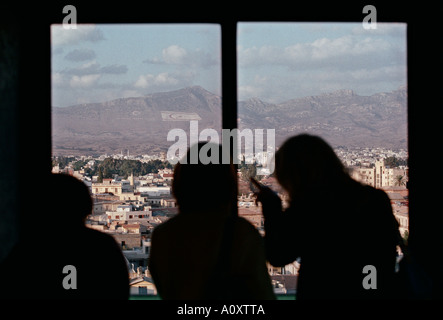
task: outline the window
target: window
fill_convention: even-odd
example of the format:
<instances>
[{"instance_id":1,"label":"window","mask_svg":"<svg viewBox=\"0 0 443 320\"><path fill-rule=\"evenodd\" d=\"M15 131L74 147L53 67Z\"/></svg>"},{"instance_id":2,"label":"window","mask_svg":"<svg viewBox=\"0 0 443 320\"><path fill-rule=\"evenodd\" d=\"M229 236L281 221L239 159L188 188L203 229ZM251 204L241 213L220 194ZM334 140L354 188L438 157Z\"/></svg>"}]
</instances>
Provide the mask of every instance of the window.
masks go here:
<instances>
[{"instance_id":1,"label":"window","mask_svg":"<svg viewBox=\"0 0 443 320\"><path fill-rule=\"evenodd\" d=\"M168 154L169 149L180 137L167 137L171 131L181 129L186 135L185 147L189 147L191 136L191 121L198 126L198 134L205 129L214 129L221 137L222 119L221 96L221 35L220 24L77 24L77 31L64 29L61 25L51 24L52 152L54 163L69 158L68 167L77 161L94 162L82 178L92 189L97 201L110 198L114 201L135 199L142 185L152 187L154 196L162 196L160 192L170 194L170 186L163 185L163 179L154 175L158 174L156 161L160 161L166 166L171 159L181 154ZM156 204L160 207L168 207L168 203L163 206L160 199L146 199L138 206L148 211L148 205ZM114 180L125 189L114 185L104 188L94 187L101 182L110 183ZM149 214L129 214L129 219L149 219ZM107 217L117 220L126 220L124 215L114 213ZM145 225L142 232L144 237L149 235L151 225ZM109 227L106 232L118 235L120 231ZM155 218L149 221L155 225L165 219ZM100 190L106 193L113 191L113 196L99 195ZM148 290L141 288L141 292L147 294ZM126 241L120 242L123 249ZM175 212L168 208L169 214ZM199 140L207 140L202 136Z\"/></svg>"},{"instance_id":2,"label":"window","mask_svg":"<svg viewBox=\"0 0 443 320\"><path fill-rule=\"evenodd\" d=\"M238 125L239 129L275 129L275 147L281 145L288 137L301 133L315 134L325 139L347 163L376 163L377 159L393 154L399 157L407 157L407 105L406 24L400 23L378 24L376 33L363 29L362 23L263 23L246 22L238 24ZM254 157L259 166L265 164L271 156L263 150L254 150L255 154L251 152L246 157ZM246 184L242 190L249 191ZM380 173L385 173L380 166Z\"/></svg>"},{"instance_id":3,"label":"window","mask_svg":"<svg viewBox=\"0 0 443 320\"><path fill-rule=\"evenodd\" d=\"M238 24L237 64L238 80L238 126L240 130L249 129L275 129L275 148L279 146L288 138L299 133L308 133L320 136L330 144L344 163L358 170L363 167L359 163L376 163L378 158L386 158L390 153L403 158L407 153L407 92L406 25L400 23L380 24L378 32L366 32L360 23L266 23L244 22ZM264 168L275 150L263 148L264 150L244 151L243 157ZM239 178L239 192L245 194L249 193L249 172L245 170ZM376 188L388 187L389 183L380 178L385 170L380 166L376 178ZM274 178L257 175L267 184L285 194ZM358 178L364 183L369 182L365 169ZM408 192L405 186L401 192ZM262 208L255 208L259 213ZM243 209L239 208L240 215Z\"/></svg>"},{"instance_id":4,"label":"window","mask_svg":"<svg viewBox=\"0 0 443 320\"><path fill-rule=\"evenodd\" d=\"M406 86L405 25L393 25L379 26L393 38L362 34L361 24L285 23L252 23L242 22L237 25L237 64L226 74L227 78L237 73L236 94L230 91L229 98L238 97L238 109L221 108L222 82L227 80L221 78L221 38L219 25L190 24L186 25L79 25L85 35L91 35L90 40L69 43L60 26L52 25L52 57L53 155L66 156L71 155L92 157L98 164L111 158L117 161L147 159L154 154L159 159L167 160L167 147L174 143L165 139L170 129L181 128L189 134L191 120L198 120L199 131L208 128L234 127L236 118L239 129L265 130L264 142L273 137L266 129L275 129L275 148L288 137L301 132L310 132L322 136L335 147L347 145L349 137L363 141L368 137L364 132L354 135L352 125L321 111L323 97L335 101L334 110L337 114L343 106L349 113L360 97L367 97ZM264 145L261 154L245 155L250 161L252 156L264 168L271 160L275 150ZM155 115L144 108L154 101L160 107ZM402 132L406 141L406 117L397 131ZM248 185L242 185L240 180L239 190L247 192ZM105 179L112 177L113 172L102 173ZM340 99L351 101L345 106L340 105ZM179 103L183 97L191 99L185 104ZM100 173L97 166L92 178ZM295 113L289 112L294 106L298 108ZM362 145L369 149L378 145ZM124 55L118 46L125 46ZM208 106L209 111L203 110L200 106ZM160 205L161 200L149 200ZM372 69L366 68L369 59ZM148 145L145 139L152 136ZM64 116L72 110L71 117ZM197 107L191 104L203 102Z\"/></svg>"},{"instance_id":5,"label":"window","mask_svg":"<svg viewBox=\"0 0 443 320\"><path fill-rule=\"evenodd\" d=\"M196 120L201 129L211 128L221 132L221 86L220 27L215 24L195 24L85 25L79 24L77 29L81 35L79 39L70 37L75 30L66 30L60 25L51 25L52 56L52 156L90 157L99 163L109 157L115 160L131 160L164 159L173 141L167 141L168 132L178 127L190 135L190 120ZM102 172L103 178L113 178L113 174L130 175L130 171L111 172L114 168ZM98 175L97 166L93 166L91 176Z\"/></svg>"}]
</instances>

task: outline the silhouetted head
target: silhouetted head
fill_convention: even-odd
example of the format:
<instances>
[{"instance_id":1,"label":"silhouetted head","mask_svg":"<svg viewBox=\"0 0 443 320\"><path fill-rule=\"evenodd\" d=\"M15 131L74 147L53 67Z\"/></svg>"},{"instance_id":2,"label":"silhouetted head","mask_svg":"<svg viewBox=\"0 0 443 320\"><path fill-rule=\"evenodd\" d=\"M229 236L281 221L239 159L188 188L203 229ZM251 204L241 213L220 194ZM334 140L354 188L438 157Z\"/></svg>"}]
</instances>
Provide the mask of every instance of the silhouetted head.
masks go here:
<instances>
[{"instance_id":1,"label":"silhouetted head","mask_svg":"<svg viewBox=\"0 0 443 320\"><path fill-rule=\"evenodd\" d=\"M276 153L275 160L275 173L278 181L288 192L291 198L298 197L303 197L307 194L314 191L323 191L327 188L337 188L350 179L345 168L331 147L320 137L306 134L301 134L287 139Z\"/></svg>"},{"instance_id":2,"label":"silhouetted head","mask_svg":"<svg viewBox=\"0 0 443 320\"><path fill-rule=\"evenodd\" d=\"M54 222L59 222L67 224L69 226L77 226L84 223L85 218L92 212L92 199L90 195L88 187L81 181L74 177L64 174L51 174L50 181L50 188L49 193L51 196L50 211L53 212L51 217Z\"/></svg>"},{"instance_id":3,"label":"silhouetted head","mask_svg":"<svg viewBox=\"0 0 443 320\"><path fill-rule=\"evenodd\" d=\"M172 192L176 199L181 212L193 212L214 211L215 208L225 212L236 198L236 179L234 166L231 164L222 164L222 147L218 144L203 142L199 143L191 146L184 158L175 166L172 187Z\"/></svg>"}]
</instances>

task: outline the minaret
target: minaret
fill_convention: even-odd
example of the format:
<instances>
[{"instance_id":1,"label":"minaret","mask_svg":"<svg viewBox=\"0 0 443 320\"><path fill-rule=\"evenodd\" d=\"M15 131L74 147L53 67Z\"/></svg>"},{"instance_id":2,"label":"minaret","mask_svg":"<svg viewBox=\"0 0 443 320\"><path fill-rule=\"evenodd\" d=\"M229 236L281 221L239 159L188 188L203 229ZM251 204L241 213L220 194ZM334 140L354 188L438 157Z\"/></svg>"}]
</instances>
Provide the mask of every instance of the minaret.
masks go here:
<instances>
[{"instance_id":1,"label":"minaret","mask_svg":"<svg viewBox=\"0 0 443 320\"><path fill-rule=\"evenodd\" d=\"M129 179L130 184L133 188L134 184L134 179L133 172L131 172L131 174L128 179Z\"/></svg>"}]
</instances>

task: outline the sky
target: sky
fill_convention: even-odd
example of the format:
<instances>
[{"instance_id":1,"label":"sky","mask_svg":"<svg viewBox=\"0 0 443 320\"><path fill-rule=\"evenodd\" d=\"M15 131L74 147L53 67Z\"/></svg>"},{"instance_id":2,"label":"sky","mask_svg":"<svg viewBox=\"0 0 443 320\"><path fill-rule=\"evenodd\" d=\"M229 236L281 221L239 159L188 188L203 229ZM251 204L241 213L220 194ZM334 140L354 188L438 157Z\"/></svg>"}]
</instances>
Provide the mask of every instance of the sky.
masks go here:
<instances>
[{"instance_id":1,"label":"sky","mask_svg":"<svg viewBox=\"0 0 443 320\"><path fill-rule=\"evenodd\" d=\"M51 25L52 105L60 107L86 103L107 101L119 98L141 96L156 92L171 91L191 86L198 85L217 95L221 94L221 27L215 24L166 24L92 25L77 25L77 29L63 29L62 25ZM237 32L238 94L239 100L258 98L267 102L277 103L300 97L330 92L341 89L350 89L361 95L392 91L406 84L406 24L377 24L377 29L364 29L361 23L239 23Z\"/></svg>"}]
</instances>

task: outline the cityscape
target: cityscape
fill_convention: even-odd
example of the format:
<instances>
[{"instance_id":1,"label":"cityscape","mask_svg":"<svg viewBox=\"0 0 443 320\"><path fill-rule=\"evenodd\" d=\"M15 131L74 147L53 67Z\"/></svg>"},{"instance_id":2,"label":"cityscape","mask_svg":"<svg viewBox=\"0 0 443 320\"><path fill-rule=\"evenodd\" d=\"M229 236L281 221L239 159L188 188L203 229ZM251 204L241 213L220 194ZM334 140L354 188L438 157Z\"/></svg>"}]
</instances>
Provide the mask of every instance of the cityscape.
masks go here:
<instances>
[{"instance_id":1,"label":"cityscape","mask_svg":"<svg viewBox=\"0 0 443 320\"><path fill-rule=\"evenodd\" d=\"M152 230L179 212L171 190L174 160L165 152L173 143L169 138L170 130L177 129L182 133L192 135L191 120L197 121L200 128L220 133L222 121L221 35L219 26L207 24L167 25L144 24L130 25L80 25L82 37L75 39L59 25L51 25L51 67L52 93L51 97L53 172L69 174L78 178L88 186L94 202L93 211L87 218L87 226L113 236L121 248L127 262L131 296L156 296L157 292L148 268ZM402 236L407 239L409 230L408 221L407 108L406 25L401 23L378 24L378 32L366 32L359 23L239 23L237 40L238 108L236 115L239 131L250 128L275 129L275 146L279 146L286 138L303 132L323 137L332 146L351 176L362 183L384 190L390 198L393 212L399 223ZM250 188L249 178L254 177L280 194L284 207L288 205L288 198L269 168L273 151L238 155L238 215L248 220L264 236L262 212ZM293 295L296 290L300 260L280 268L268 267L275 294Z\"/></svg>"},{"instance_id":2,"label":"cityscape","mask_svg":"<svg viewBox=\"0 0 443 320\"><path fill-rule=\"evenodd\" d=\"M86 226L112 235L121 248L126 259L130 281L130 292L131 296L144 295L156 295L157 291L149 272L148 265L151 235L154 228L178 213L176 202L171 192L171 183L173 179L173 166L169 163L165 151L155 154L131 155L128 150L115 154L105 154L98 156L54 156L52 172L69 174L81 180L88 186L94 201L93 212L87 217ZM373 148L362 148L340 146L333 148L353 179L384 190L390 198L393 212L399 223L401 234L406 241L409 233L408 204L408 180L407 151L403 149ZM255 203L255 198L249 186L249 177L256 175L257 170L247 170L252 167L259 168L267 164L262 161L268 157L257 153L254 157L254 164L245 165L243 160L238 167L238 214L253 224L262 235L264 235L264 223L260 205ZM276 294L295 294L298 275L299 260L282 268L276 268L268 264L268 269ZM287 197L272 174L256 176L263 184L269 186L279 194L283 201L283 207L287 206ZM238 156L245 160L245 154ZM109 168L112 163L114 170Z\"/></svg>"}]
</instances>

